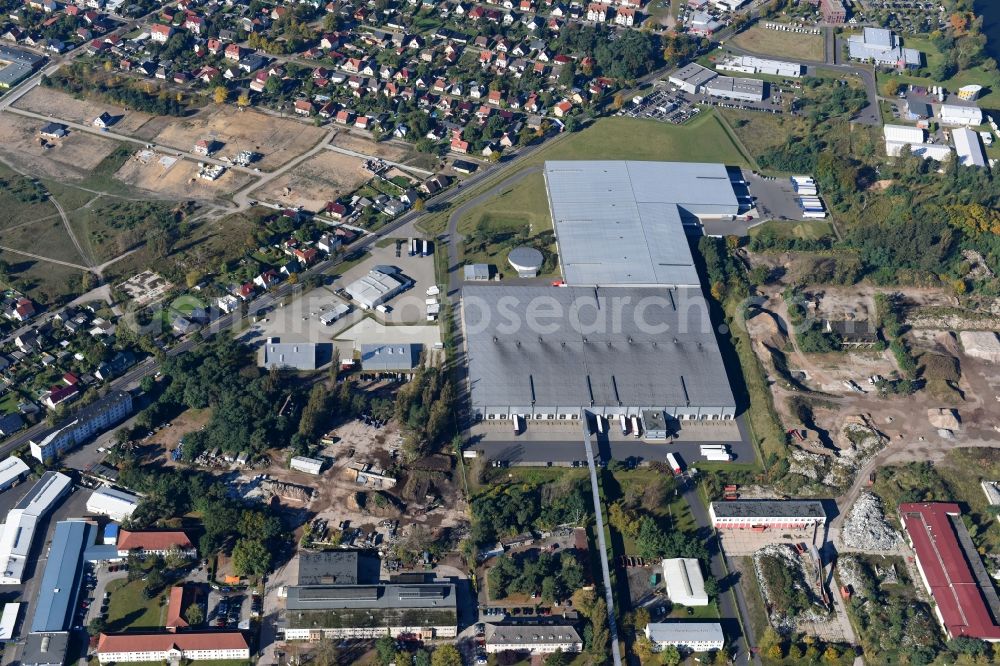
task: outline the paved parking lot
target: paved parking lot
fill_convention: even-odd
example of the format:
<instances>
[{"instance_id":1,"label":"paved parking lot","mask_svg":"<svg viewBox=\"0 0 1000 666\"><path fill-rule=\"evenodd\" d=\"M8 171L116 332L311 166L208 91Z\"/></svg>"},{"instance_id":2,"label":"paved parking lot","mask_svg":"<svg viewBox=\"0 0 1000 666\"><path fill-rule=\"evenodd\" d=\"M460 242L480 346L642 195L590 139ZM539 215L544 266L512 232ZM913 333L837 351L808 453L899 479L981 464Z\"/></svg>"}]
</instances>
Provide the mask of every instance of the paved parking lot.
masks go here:
<instances>
[{"instance_id":1,"label":"paved parking lot","mask_svg":"<svg viewBox=\"0 0 1000 666\"><path fill-rule=\"evenodd\" d=\"M678 455L685 467L696 466L703 460L699 447L703 444L728 444L735 463L752 463L756 457L742 418L732 422L702 422L684 426L675 440L649 441L621 435L616 426L603 435L595 436L600 457L604 460L630 460L637 464L665 460L667 453L673 452ZM519 436L514 436L508 424L477 424L470 430L471 448L491 461L505 461L511 465L546 466L585 465L586 457L579 425L533 425L529 423Z\"/></svg>"},{"instance_id":2,"label":"paved parking lot","mask_svg":"<svg viewBox=\"0 0 1000 666\"><path fill-rule=\"evenodd\" d=\"M744 177L749 186L749 190L762 219L793 220L801 220L803 213L789 179L781 177L769 177L756 174L748 170L744 170Z\"/></svg>"}]
</instances>

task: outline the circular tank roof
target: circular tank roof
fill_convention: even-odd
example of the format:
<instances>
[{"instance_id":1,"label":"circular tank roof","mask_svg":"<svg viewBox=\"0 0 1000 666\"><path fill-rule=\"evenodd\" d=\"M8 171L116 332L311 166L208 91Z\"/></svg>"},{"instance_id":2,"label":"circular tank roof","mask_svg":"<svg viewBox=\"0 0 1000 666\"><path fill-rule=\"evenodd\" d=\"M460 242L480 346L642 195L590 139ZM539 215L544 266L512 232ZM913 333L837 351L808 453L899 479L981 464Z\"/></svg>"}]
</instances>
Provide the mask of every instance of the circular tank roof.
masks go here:
<instances>
[{"instance_id":1,"label":"circular tank roof","mask_svg":"<svg viewBox=\"0 0 1000 666\"><path fill-rule=\"evenodd\" d=\"M509 255L508 260L512 267L520 271L539 271L543 264L544 258L541 252L533 247L521 246L512 250Z\"/></svg>"}]
</instances>

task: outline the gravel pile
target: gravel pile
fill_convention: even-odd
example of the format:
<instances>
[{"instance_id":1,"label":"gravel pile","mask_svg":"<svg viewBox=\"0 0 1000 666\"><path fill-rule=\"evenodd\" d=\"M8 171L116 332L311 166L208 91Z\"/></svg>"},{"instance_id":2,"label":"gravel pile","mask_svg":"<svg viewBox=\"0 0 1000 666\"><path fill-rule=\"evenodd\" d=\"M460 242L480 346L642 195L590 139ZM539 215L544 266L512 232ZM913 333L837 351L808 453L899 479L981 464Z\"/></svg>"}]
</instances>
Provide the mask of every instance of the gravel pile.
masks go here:
<instances>
[{"instance_id":1,"label":"gravel pile","mask_svg":"<svg viewBox=\"0 0 1000 666\"><path fill-rule=\"evenodd\" d=\"M901 535L892 528L886 520L882 500L877 496L868 492L863 492L851 508L844 522L841 532L841 537L844 545L849 548L868 551L888 551L898 548L902 543Z\"/></svg>"}]
</instances>

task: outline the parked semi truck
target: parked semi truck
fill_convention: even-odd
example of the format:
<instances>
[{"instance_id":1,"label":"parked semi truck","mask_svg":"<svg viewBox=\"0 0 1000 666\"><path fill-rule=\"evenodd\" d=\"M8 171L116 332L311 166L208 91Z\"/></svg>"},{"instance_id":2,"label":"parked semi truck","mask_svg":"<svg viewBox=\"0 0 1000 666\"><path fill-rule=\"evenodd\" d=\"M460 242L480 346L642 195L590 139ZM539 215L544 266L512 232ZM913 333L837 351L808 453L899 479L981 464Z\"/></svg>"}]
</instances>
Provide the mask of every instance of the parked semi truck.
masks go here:
<instances>
[{"instance_id":1,"label":"parked semi truck","mask_svg":"<svg viewBox=\"0 0 1000 666\"><path fill-rule=\"evenodd\" d=\"M675 453L672 452L667 454L667 462L675 475L679 475L682 471L682 467L680 461Z\"/></svg>"},{"instance_id":2,"label":"parked semi truck","mask_svg":"<svg viewBox=\"0 0 1000 666\"><path fill-rule=\"evenodd\" d=\"M622 435L628 434L629 427L628 426L628 417L622 414L623 415L619 415L619 421L622 433Z\"/></svg>"},{"instance_id":3,"label":"parked semi truck","mask_svg":"<svg viewBox=\"0 0 1000 666\"><path fill-rule=\"evenodd\" d=\"M706 451L702 451L702 456L709 461L732 461L732 456L728 451L722 450L710 450Z\"/></svg>"},{"instance_id":4,"label":"parked semi truck","mask_svg":"<svg viewBox=\"0 0 1000 666\"><path fill-rule=\"evenodd\" d=\"M638 415L634 415L631 417L633 433L635 438L641 438L641 429L639 417Z\"/></svg>"}]
</instances>

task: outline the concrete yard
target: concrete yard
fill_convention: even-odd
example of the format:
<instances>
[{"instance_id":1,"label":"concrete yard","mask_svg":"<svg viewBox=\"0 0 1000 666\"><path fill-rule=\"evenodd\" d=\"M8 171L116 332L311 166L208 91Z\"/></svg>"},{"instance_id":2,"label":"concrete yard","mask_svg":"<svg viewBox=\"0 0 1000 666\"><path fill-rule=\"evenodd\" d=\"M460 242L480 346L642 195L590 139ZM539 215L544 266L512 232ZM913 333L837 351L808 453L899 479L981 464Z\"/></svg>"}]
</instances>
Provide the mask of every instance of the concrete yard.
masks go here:
<instances>
[{"instance_id":1,"label":"concrete yard","mask_svg":"<svg viewBox=\"0 0 1000 666\"><path fill-rule=\"evenodd\" d=\"M728 444L735 463L753 463L755 454L741 417L732 423L697 423L684 427L675 441L645 441L628 435L622 436L616 423L611 423L610 432L596 438L600 455L604 460L638 458L640 464L665 460L667 453L677 453L685 467L696 467L704 463L699 450L700 444ZM481 422L470 429L471 449L491 460L505 460L512 465L566 465L586 458L578 424L562 426L534 426L529 423L522 435L514 436L510 422L492 423ZM712 463L719 466L726 463Z\"/></svg>"}]
</instances>

